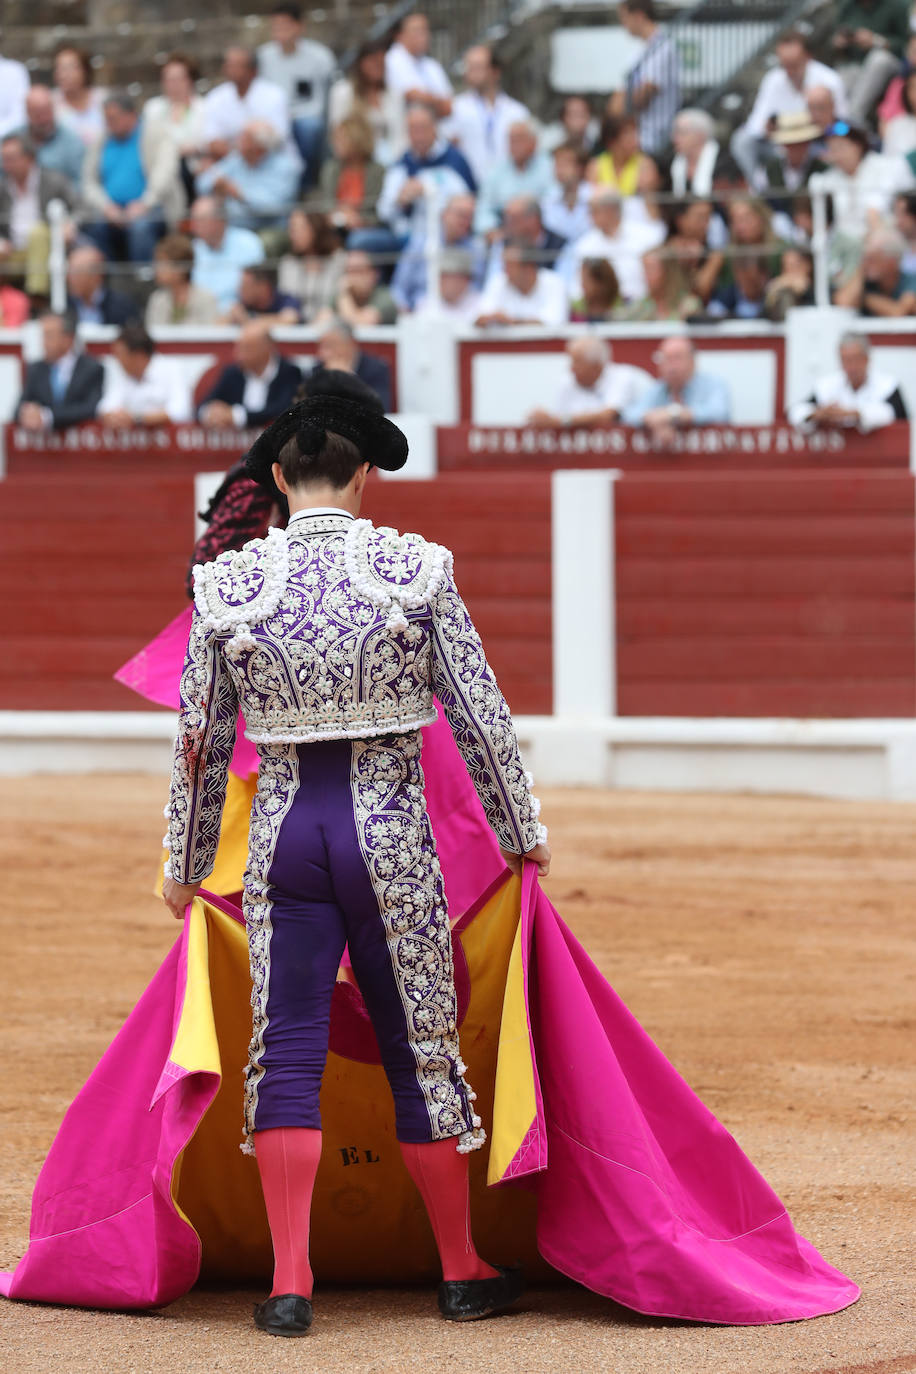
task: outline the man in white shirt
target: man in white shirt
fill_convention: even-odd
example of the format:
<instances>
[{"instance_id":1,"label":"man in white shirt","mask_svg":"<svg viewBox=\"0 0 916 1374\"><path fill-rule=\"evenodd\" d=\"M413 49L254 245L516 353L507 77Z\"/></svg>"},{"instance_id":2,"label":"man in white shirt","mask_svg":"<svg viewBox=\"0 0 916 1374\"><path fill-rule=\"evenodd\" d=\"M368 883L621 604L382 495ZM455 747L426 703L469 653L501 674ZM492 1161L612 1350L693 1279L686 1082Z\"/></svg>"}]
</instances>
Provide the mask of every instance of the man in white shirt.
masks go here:
<instances>
[{"instance_id":1,"label":"man in white shirt","mask_svg":"<svg viewBox=\"0 0 916 1374\"><path fill-rule=\"evenodd\" d=\"M26 122L25 99L30 86L30 79L28 71L24 64L12 59L6 59L0 53L0 138L20 127Z\"/></svg>"},{"instance_id":2,"label":"man in white shirt","mask_svg":"<svg viewBox=\"0 0 916 1374\"><path fill-rule=\"evenodd\" d=\"M624 216L622 202L618 194L611 189L595 186L590 203L592 227L565 250L557 268L574 294L579 292L581 263L586 259L607 260L613 266L624 300L641 300L646 294L646 284L642 258L644 253L657 246L665 238L665 227L661 222L636 220Z\"/></svg>"},{"instance_id":3,"label":"man in white shirt","mask_svg":"<svg viewBox=\"0 0 916 1374\"><path fill-rule=\"evenodd\" d=\"M518 325L526 324L556 326L566 323L568 319L568 303L565 285L556 272L538 266L538 251L529 245L508 242L503 250L503 270L495 274L487 284L480 302L480 309L475 323L479 327Z\"/></svg>"},{"instance_id":4,"label":"man in white shirt","mask_svg":"<svg viewBox=\"0 0 916 1374\"><path fill-rule=\"evenodd\" d=\"M257 50L259 76L285 91L292 122L293 136L306 167L305 186L315 186L323 157L328 92L338 62L328 46L305 37L301 6L296 3L274 4L269 19L271 39Z\"/></svg>"},{"instance_id":5,"label":"man in white shirt","mask_svg":"<svg viewBox=\"0 0 916 1374\"><path fill-rule=\"evenodd\" d=\"M214 161L223 158L233 149L242 130L254 121L262 120L272 125L285 141L290 133L289 107L286 93L281 87L258 76L256 56L247 49L236 46L226 50L223 65L224 82L213 88L205 97L203 131L209 155Z\"/></svg>"},{"instance_id":6,"label":"man in white shirt","mask_svg":"<svg viewBox=\"0 0 916 1374\"><path fill-rule=\"evenodd\" d=\"M138 424L153 426L188 422L192 415L190 386L179 360L173 360L156 353L153 341L140 322L132 322L124 327L112 348L114 364L107 375L98 415L104 425L111 428L125 428Z\"/></svg>"},{"instance_id":7,"label":"man in white shirt","mask_svg":"<svg viewBox=\"0 0 916 1374\"><path fill-rule=\"evenodd\" d=\"M456 326L473 324L480 312L480 294L473 284L474 261L471 253L465 249L448 249L440 256L439 289L438 299L427 295L420 299L416 308L416 314L422 317L448 320Z\"/></svg>"},{"instance_id":8,"label":"man in white shirt","mask_svg":"<svg viewBox=\"0 0 916 1374\"><path fill-rule=\"evenodd\" d=\"M791 423L806 433L816 429L856 429L863 434L909 417L897 380L872 369L870 359L870 342L865 335L849 332L841 337L839 345L840 370L817 380L810 397L789 407L788 416Z\"/></svg>"},{"instance_id":9,"label":"man in white shirt","mask_svg":"<svg viewBox=\"0 0 916 1374\"><path fill-rule=\"evenodd\" d=\"M529 121L530 115L528 109L501 89L501 67L491 48L484 44L469 48L464 57L464 77L467 89L455 97L446 132L460 147L470 165L479 185L497 164L508 157L508 130L513 123Z\"/></svg>"},{"instance_id":10,"label":"man in white shirt","mask_svg":"<svg viewBox=\"0 0 916 1374\"><path fill-rule=\"evenodd\" d=\"M388 50L385 61L386 86L401 95L406 103L422 103L428 105L437 118L444 118L451 113L453 88L449 79L440 63L429 55L431 34L427 17L422 12L412 12L403 17L398 28L396 40Z\"/></svg>"},{"instance_id":11,"label":"man in white shirt","mask_svg":"<svg viewBox=\"0 0 916 1374\"><path fill-rule=\"evenodd\" d=\"M767 135L779 114L805 111L807 91L815 87L825 87L832 93L837 116L846 115L848 103L844 85L839 73L810 56L807 36L797 31L792 31L783 35L776 45L778 64L770 69L762 79L749 119L732 136L731 151L750 183L753 179L757 164L764 150Z\"/></svg>"},{"instance_id":12,"label":"man in white shirt","mask_svg":"<svg viewBox=\"0 0 916 1374\"><path fill-rule=\"evenodd\" d=\"M556 394L552 409L537 408L528 416L527 424L537 427L557 428L564 427L599 428L617 423L624 409L635 402L650 384L641 370L626 364L614 364L609 343L593 334L570 340L566 350L570 361L570 374Z\"/></svg>"}]
</instances>

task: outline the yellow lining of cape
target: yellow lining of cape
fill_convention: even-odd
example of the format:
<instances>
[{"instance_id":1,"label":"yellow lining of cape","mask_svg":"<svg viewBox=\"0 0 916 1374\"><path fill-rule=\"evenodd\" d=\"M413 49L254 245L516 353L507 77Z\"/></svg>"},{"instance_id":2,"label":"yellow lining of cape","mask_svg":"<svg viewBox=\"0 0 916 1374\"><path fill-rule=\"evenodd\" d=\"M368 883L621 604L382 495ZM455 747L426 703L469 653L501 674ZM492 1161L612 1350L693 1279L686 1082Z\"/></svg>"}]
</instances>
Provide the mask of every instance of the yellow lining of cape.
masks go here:
<instances>
[{"instance_id":1,"label":"yellow lining of cape","mask_svg":"<svg viewBox=\"0 0 916 1374\"><path fill-rule=\"evenodd\" d=\"M524 986L524 975L521 942L521 921L518 922L507 971L499 1040L494 1099L494 1113L487 1179L488 1186L501 1181L521 1146L536 1115L536 1096Z\"/></svg>"}]
</instances>

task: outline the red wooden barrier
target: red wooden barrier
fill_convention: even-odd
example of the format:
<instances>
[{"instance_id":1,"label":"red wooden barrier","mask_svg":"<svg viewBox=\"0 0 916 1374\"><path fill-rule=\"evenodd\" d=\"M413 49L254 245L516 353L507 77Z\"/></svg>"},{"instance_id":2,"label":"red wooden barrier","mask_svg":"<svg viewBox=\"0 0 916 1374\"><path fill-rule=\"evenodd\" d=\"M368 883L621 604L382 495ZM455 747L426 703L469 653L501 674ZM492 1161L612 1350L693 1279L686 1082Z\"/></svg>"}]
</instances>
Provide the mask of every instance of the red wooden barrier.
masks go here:
<instances>
[{"instance_id":1,"label":"red wooden barrier","mask_svg":"<svg viewBox=\"0 0 916 1374\"><path fill-rule=\"evenodd\" d=\"M713 472L668 465L661 471L629 471L616 485L616 527L619 708L624 715L912 715L916 706L914 483L910 473L876 465L866 470ZM111 680L113 670L180 610L192 537L193 473L206 468L224 469L238 455L241 440L216 448L188 431L164 448L156 435L141 435L126 452L74 452L68 443L31 453L13 448L9 478L0 484L0 571L4 585L0 709L133 709L143 704ZM550 474L528 471L443 475L435 482L371 482L366 513L381 523L420 530L454 549L459 581L514 711L540 714L551 711Z\"/></svg>"},{"instance_id":2,"label":"red wooden barrier","mask_svg":"<svg viewBox=\"0 0 916 1374\"><path fill-rule=\"evenodd\" d=\"M717 476L710 474L629 475L616 485L618 702L621 714L731 716L910 716L916 709L914 483L910 473L875 472Z\"/></svg>"},{"instance_id":3,"label":"red wooden barrier","mask_svg":"<svg viewBox=\"0 0 916 1374\"><path fill-rule=\"evenodd\" d=\"M0 657L0 709L111 710L143 709L143 702L111 679L112 672L186 605L183 585L192 542L193 473L201 464L173 455L127 471L119 458L107 457L107 473L89 472L74 463L53 473L16 473L0 484L0 571L5 587L3 614L4 653ZM548 713L551 708L550 626L549 481L535 478L520 494L513 478L491 478L483 501L479 482L460 477L425 483L372 481L365 510L377 522L418 529L453 548L461 587L514 711Z\"/></svg>"},{"instance_id":4,"label":"red wooden barrier","mask_svg":"<svg viewBox=\"0 0 916 1374\"><path fill-rule=\"evenodd\" d=\"M196 424L113 429L94 423L77 426L61 432L37 435L14 425L6 426L4 436L7 472L10 476L27 475L101 474L140 475L155 473L179 476L194 472L227 470L246 450L261 430L208 429Z\"/></svg>"},{"instance_id":5,"label":"red wooden barrier","mask_svg":"<svg viewBox=\"0 0 916 1374\"><path fill-rule=\"evenodd\" d=\"M706 469L722 472L731 471L878 466L904 468L909 467L909 424L901 421L866 436L855 431L835 430L804 434L785 424L769 426L713 426L681 432L672 450L661 450L644 431L617 426L600 429L542 429L530 427L499 427L465 424L437 429L437 448L440 470L449 472L525 470L548 471L565 468L619 468L624 471Z\"/></svg>"}]
</instances>

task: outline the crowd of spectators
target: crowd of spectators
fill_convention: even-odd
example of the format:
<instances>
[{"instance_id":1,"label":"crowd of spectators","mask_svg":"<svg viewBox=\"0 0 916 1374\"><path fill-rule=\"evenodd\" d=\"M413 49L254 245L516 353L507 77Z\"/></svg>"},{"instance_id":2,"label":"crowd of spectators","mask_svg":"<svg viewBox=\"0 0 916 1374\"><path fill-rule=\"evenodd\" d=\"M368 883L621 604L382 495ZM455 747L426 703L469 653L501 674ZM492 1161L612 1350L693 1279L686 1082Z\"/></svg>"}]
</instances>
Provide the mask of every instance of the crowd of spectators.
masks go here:
<instances>
[{"instance_id":1,"label":"crowd of spectators","mask_svg":"<svg viewBox=\"0 0 916 1374\"><path fill-rule=\"evenodd\" d=\"M706 111L682 106L678 50L648 0L619 0L616 18L642 45L626 80L601 103L570 95L553 124L544 124L503 88L498 52L480 44L465 52L460 92L430 52L430 24L420 11L405 16L390 41L366 43L342 76L334 53L308 36L300 7L278 3L270 16L271 39L257 50L231 47L205 95L194 61L175 53L161 67L161 92L141 106L124 90L96 88L88 56L67 45L55 54L49 84L33 84L21 64L4 59L0 123L0 250L6 323L23 310L9 290L23 290L34 314L48 303L49 202L63 202L71 251L95 245L109 264L142 264L141 280L157 282L145 323L203 323L269 313L311 324L335 312L353 323L388 322L393 312L436 311L461 322L758 318L780 320L789 306L812 297L810 179L817 174L830 194L830 288L838 302L869 312L879 292L867 269L916 197L916 34L911 34L907 0L835 0L836 24L815 57L802 32L782 33L746 120L729 139ZM281 310L252 309L249 269L262 262L276 269ZM447 256L444 285L426 281L427 240L437 232ZM379 276L365 300L351 289L369 270L353 253L368 253ZM914 306L904 270L892 313L910 313Z\"/></svg>"},{"instance_id":2,"label":"crowd of spectators","mask_svg":"<svg viewBox=\"0 0 916 1374\"><path fill-rule=\"evenodd\" d=\"M49 204L63 204L67 249L67 313L42 329L61 346L82 322L118 325L121 389L100 403L103 416L155 415L162 365L148 332L167 325L229 324L241 327L238 372L207 400L204 417L254 414L283 373L282 360L266 361L273 326L300 323L351 333L413 312L483 329L568 322L772 320L814 300L812 176L829 192L829 276L832 301L867 315L916 316L916 44L906 0L835 0L831 35L814 56L802 31L782 33L746 120L729 138L706 111L683 106L678 51L649 0L618 0L616 19L641 45L623 84L598 103L572 94L549 125L504 90L498 51L478 44L464 54L460 92L430 50L430 24L421 12L406 14L389 40L365 42L344 74L330 49L311 39L299 5L277 3L270 16L270 40L255 51L231 46L208 90L193 60L175 52L161 67L161 92L141 106L126 90L97 88L90 57L68 45L56 51L47 84L31 84L23 66L0 57L0 325L14 326L48 311ZM57 391L78 374L47 354L48 372L33 379L37 395L22 397L30 426L47 425L67 409ZM660 381L680 403L700 387L682 348L660 351ZM438 280L430 280L428 244L439 242ZM112 264L136 267L114 286ZM599 365L594 349L579 370ZM93 394L80 374L79 396Z\"/></svg>"}]
</instances>

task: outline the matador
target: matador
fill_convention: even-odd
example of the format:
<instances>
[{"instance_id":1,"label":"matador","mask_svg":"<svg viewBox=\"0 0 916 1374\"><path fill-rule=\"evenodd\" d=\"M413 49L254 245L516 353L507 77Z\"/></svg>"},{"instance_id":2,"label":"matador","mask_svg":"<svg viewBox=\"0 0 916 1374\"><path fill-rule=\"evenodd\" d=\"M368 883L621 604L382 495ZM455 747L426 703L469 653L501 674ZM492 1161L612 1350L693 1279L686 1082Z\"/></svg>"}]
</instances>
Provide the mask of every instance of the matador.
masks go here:
<instances>
[{"instance_id":1,"label":"matador","mask_svg":"<svg viewBox=\"0 0 916 1374\"><path fill-rule=\"evenodd\" d=\"M526 854L546 873L550 854L509 711L455 582L450 551L419 536L375 526L358 516L370 468L400 470L407 458L406 438L374 403L355 394L314 396L292 407L261 435L246 460L253 479L289 504L290 523L194 569L194 614L181 682L181 706L170 790L164 898L178 917L212 869L240 710L261 759L253 804L243 902L250 954L253 1024L245 1082L243 1148L257 1156L276 1262L271 1295L254 1309L256 1326L272 1335L303 1335L313 1321L307 1223L321 1148L319 1093L327 1052L332 991L345 948L375 1030L395 1105L397 1137L406 1167L423 1197L443 1265L438 1308L447 1320L471 1320L504 1310L522 1294L520 1270L489 1265L475 1251L469 1221L468 1153L483 1146L485 1133L459 1046L451 937L443 880L424 800L420 730L435 720L438 697L507 863L518 872Z\"/></svg>"}]
</instances>

